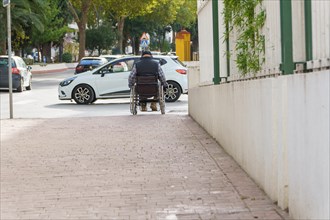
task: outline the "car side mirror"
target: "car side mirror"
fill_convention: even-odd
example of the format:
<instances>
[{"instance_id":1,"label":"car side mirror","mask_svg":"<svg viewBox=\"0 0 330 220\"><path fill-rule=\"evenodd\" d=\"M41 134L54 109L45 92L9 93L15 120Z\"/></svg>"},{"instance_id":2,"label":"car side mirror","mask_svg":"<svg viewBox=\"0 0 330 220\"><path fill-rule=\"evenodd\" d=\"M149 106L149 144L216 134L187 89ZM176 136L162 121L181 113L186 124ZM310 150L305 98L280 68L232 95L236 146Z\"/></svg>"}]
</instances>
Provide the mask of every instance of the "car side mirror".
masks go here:
<instances>
[{"instance_id":1,"label":"car side mirror","mask_svg":"<svg viewBox=\"0 0 330 220\"><path fill-rule=\"evenodd\" d=\"M27 70L29 71L33 68L31 66L27 66Z\"/></svg>"},{"instance_id":2,"label":"car side mirror","mask_svg":"<svg viewBox=\"0 0 330 220\"><path fill-rule=\"evenodd\" d=\"M102 69L98 72L101 74L101 77L105 77L104 76L107 71L106 69Z\"/></svg>"}]
</instances>

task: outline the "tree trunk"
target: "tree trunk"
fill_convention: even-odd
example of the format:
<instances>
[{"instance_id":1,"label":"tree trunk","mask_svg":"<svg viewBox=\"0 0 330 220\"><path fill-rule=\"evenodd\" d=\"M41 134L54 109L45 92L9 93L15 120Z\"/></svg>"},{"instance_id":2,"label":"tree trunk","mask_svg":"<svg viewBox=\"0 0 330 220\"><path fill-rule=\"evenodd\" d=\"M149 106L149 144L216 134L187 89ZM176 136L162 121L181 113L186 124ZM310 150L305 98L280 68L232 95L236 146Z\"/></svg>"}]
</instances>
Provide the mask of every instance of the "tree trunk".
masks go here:
<instances>
[{"instance_id":1,"label":"tree trunk","mask_svg":"<svg viewBox=\"0 0 330 220\"><path fill-rule=\"evenodd\" d=\"M139 54L139 51L140 39L137 35L135 38L134 36L134 54L137 55Z\"/></svg>"},{"instance_id":2,"label":"tree trunk","mask_svg":"<svg viewBox=\"0 0 330 220\"><path fill-rule=\"evenodd\" d=\"M79 30L79 60L83 57L85 56L85 50L86 44L85 46L86 40L86 28L88 12L92 2L92 0L86 0L82 1L81 9L79 11L82 13L79 13L81 17L79 17L77 12L76 11L76 10L72 4L71 1L67 1L68 3L68 7L72 14L78 26Z\"/></svg>"},{"instance_id":3,"label":"tree trunk","mask_svg":"<svg viewBox=\"0 0 330 220\"><path fill-rule=\"evenodd\" d=\"M2 41L0 43L0 55L5 55L6 53L6 40Z\"/></svg>"},{"instance_id":4,"label":"tree trunk","mask_svg":"<svg viewBox=\"0 0 330 220\"><path fill-rule=\"evenodd\" d=\"M60 62L62 62L63 48L63 41L61 41L59 47L59 53L58 62L62 63Z\"/></svg>"},{"instance_id":5,"label":"tree trunk","mask_svg":"<svg viewBox=\"0 0 330 220\"><path fill-rule=\"evenodd\" d=\"M6 55L7 53L6 47L7 37L7 16L4 15L6 14L1 14L3 15L0 15L1 22L0 23L0 28L1 32L0 35L0 55Z\"/></svg>"},{"instance_id":6,"label":"tree trunk","mask_svg":"<svg viewBox=\"0 0 330 220\"><path fill-rule=\"evenodd\" d=\"M37 47L37 61L40 62L41 62L40 58L40 54L41 50L39 44Z\"/></svg>"},{"instance_id":7,"label":"tree trunk","mask_svg":"<svg viewBox=\"0 0 330 220\"><path fill-rule=\"evenodd\" d=\"M124 38L123 33L124 27L125 17L120 17L118 21L118 30L119 38L118 47L120 54L123 54L123 44Z\"/></svg>"},{"instance_id":8,"label":"tree trunk","mask_svg":"<svg viewBox=\"0 0 330 220\"><path fill-rule=\"evenodd\" d=\"M84 22L82 22L78 24L79 32L79 60L77 61L79 61L85 56L85 52L86 36L86 29L85 27L86 23Z\"/></svg>"},{"instance_id":9,"label":"tree trunk","mask_svg":"<svg viewBox=\"0 0 330 220\"><path fill-rule=\"evenodd\" d=\"M50 43L46 43L42 45L42 54L43 60L45 56L46 59L46 63L50 63L51 61L51 43L49 42Z\"/></svg>"}]
</instances>

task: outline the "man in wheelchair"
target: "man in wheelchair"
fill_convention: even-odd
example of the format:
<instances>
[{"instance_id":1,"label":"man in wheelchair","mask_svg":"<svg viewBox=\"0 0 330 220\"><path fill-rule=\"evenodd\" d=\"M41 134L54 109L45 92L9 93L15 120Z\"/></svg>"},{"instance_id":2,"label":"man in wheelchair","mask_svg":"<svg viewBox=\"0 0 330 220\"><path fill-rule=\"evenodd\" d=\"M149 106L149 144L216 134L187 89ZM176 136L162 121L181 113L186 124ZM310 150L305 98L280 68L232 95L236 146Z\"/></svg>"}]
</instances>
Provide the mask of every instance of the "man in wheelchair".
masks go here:
<instances>
[{"instance_id":1,"label":"man in wheelchair","mask_svg":"<svg viewBox=\"0 0 330 220\"><path fill-rule=\"evenodd\" d=\"M157 61L153 59L150 51L143 51L141 57L140 61L135 64L134 65L128 79L128 85L131 90L136 83L139 87L137 89L141 91L142 95L140 93L140 101L141 111L147 111L147 101L150 96L154 96L154 99L156 99L156 95L153 91L152 86L148 88L142 85L150 85L153 81L155 85L154 88L158 89L158 79L163 87L163 89L167 87L166 79L163 71L160 65ZM157 111L157 102L151 101L150 107L152 111Z\"/></svg>"}]
</instances>

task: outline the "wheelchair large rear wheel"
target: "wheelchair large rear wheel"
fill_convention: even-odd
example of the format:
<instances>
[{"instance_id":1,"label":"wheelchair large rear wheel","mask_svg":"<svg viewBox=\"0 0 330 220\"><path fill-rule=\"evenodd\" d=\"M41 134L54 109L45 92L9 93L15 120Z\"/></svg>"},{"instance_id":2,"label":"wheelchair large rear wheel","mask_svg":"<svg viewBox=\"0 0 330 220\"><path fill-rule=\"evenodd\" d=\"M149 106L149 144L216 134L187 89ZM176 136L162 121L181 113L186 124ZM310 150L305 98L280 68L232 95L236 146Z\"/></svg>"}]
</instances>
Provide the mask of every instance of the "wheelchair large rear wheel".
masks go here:
<instances>
[{"instance_id":1,"label":"wheelchair large rear wheel","mask_svg":"<svg viewBox=\"0 0 330 220\"><path fill-rule=\"evenodd\" d=\"M160 93L159 102L161 113L161 114L165 114L165 101L164 90L162 86L161 85L159 89Z\"/></svg>"},{"instance_id":2,"label":"wheelchair large rear wheel","mask_svg":"<svg viewBox=\"0 0 330 220\"><path fill-rule=\"evenodd\" d=\"M137 113L137 106L136 97L135 90L135 86L131 89L130 94L130 110L131 114L136 115Z\"/></svg>"}]
</instances>

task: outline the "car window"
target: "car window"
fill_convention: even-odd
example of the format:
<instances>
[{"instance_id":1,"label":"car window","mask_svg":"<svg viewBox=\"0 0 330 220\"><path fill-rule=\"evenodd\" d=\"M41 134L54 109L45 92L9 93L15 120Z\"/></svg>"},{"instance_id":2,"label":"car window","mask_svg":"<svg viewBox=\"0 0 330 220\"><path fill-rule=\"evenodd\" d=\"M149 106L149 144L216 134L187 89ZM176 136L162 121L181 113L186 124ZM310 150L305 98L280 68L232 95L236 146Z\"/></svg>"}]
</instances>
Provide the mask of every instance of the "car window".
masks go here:
<instances>
[{"instance_id":1,"label":"car window","mask_svg":"<svg viewBox=\"0 0 330 220\"><path fill-rule=\"evenodd\" d=\"M22 68L26 68L26 65L23 59L22 58L18 58L17 61L17 66Z\"/></svg>"},{"instance_id":2,"label":"car window","mask_svg":"<svg viewBox=\"0 0 330 220\"><path fill-rule=\"evenodd\" d=\"M123 61L126 63L128 70L129 71L131 71L134 65L137 60L138 59L128 59Z\"/></svg>"},{"instance_id":3,"label":"car window","mask_svg":"<svg viewBox=\"0 0 330 220\"><path fill-rule=\"evenodd\" d=\"M105 66L95 73L96 74L106 74L111 73L122 72L129 71L128 68L127 64L125 62L121 61L119 62L112 63L110 64Z\"/></svg>"},{"instance_id":4,"label":"car window","mask_svg":"<svg viewBox=\"0 0 330 220\"><path fill-rule=\"evenodd\" d=\"M80 65L99 65L103 64L102 60L96 59L85 59L80 61Z\"/></svg>"},{"instance_id":5,"label":"car window","mask_svg":"<svg viewBox=\"0 0 330 220\"><path fill-rule=\"evenodd\" d=\"M154 58L155 60L159 62L161 66L167 63L168 62L164 59L160 58Z\"/></svg>"},{"instance_id":6,"label":"car window","mask_svg":"<svg viewBox=\"0 0 330 220\"><path fill-rule=\"evenodd\" d=\"M131 59L122 59L120 60L107 65L100 69L99 71L95 72L95 74L106 74L111 73L124 72L131 71L135 62L139 60L139 58L133 58Z\"/></svg>"},{"instance_id":7,"label":"car window","mask_svg":"<svg viewBox=\"0 0 330 220\"><path fill-rule=\"evenodd\" d=\"M184 67L186 66L184 63L177 58L172 58L172 60L173 60L177 63Z\"/></svg>"},{"instance_id":8,"label":"car window","mask_svg":"<svg viewBox=\"0 0 330 220\"><path fill-rule=\"evenodd\" d=\"M128 67L126 63L124 62L117 62L113 64L112 67L113 68L113 72L123 72L128 71Z\"/></svg>"},{"instance_id":9,"label":"car window","mask_svg":"<svg viewBox=\"0 0 330 220\"><path fill-rule=\"evenodd\" d=\"M8 59L2 58L0 58L0 66L7 66L8 64Z\"/></svg>"},{"instance_id":10,"label":"car window","mask_svg":"<svg viewBox=\"0 0 330 220\"><path fill-rule=\"evenodd\" d=\"M3 65L8 66L8 58L0 58L0 66L5 66ZM16 66L15 63L14 59L11 60L12 64L12 67L15 67Z\"/></svg>"}]
</instances>

